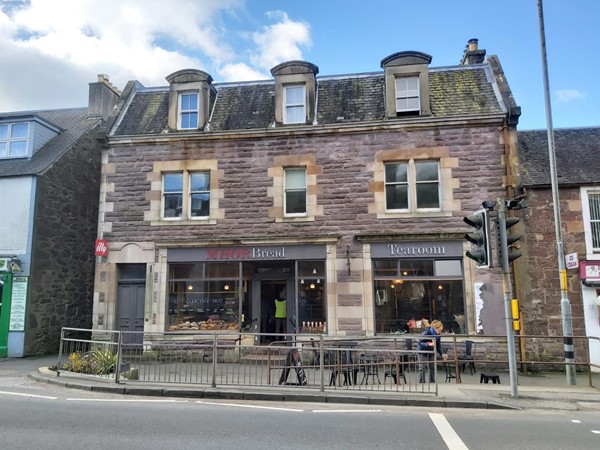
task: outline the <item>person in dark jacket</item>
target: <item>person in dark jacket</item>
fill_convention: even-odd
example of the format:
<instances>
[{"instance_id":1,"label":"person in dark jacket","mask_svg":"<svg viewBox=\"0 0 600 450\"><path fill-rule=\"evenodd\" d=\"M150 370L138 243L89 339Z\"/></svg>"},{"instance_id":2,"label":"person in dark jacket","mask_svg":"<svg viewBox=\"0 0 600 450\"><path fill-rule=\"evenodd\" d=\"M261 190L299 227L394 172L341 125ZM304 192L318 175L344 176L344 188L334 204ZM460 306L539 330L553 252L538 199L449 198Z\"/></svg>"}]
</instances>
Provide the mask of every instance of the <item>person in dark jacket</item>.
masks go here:
<instances>
[{"instance_id":1,"label":"person in dark jacket","mask_svg":"<svg viewBox=\"0 0 600 450\"><path fill-rule=\"evenodd\" d=\"M444 355L442 351L441 340L441 334L443 330L443 326L442 322L438 320L434 320L426 330L420 336L432 336L428 339L421 339L418 346L419 351L418 355L419 361L419 365L418 369L419 373L419 383L425 383L425 371L429 370L429 381L434 384L435 380L435 371L433 366L434 356L434 348L442 359L446 359L447 355Z\"/></svg>"}]
</instances>

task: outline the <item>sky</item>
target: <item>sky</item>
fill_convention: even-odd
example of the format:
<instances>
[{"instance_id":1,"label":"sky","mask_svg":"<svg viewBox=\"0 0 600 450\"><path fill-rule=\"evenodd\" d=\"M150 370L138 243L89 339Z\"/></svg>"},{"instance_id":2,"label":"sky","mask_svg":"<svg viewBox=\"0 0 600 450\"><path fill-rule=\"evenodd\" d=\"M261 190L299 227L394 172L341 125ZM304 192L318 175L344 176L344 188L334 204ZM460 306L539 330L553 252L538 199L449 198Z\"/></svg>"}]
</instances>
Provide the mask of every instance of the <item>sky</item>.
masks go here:
<instances>
[{"instance_id":1,"label":"sky","mask_svg":"<svg viewBox=\"0 0 600 450\"><path fill-rule=\"evenodd\" d=\"M381 71L380 60L399 51L414 50L432 55L431 68L458 65L469 38L479 39L479 48L499 58L516 101L523 111L517 129L543 129L548 125L543 76L538 0L317 0L0 0L0 111L7 112L53 109L87 106L89 83L96 81L98 74L106 74L117 89L123 89L129 80L137 80L146 87L167 86L166 75L190 67L210 73L216 82L228 82L271 79L270 69L282 61L305 60L317 65L322 76ZM543 6L552 124L555 128L600 126L600 90L597 82L600 65L600 0L544 0Z\"/></svg>"}]
</instances>

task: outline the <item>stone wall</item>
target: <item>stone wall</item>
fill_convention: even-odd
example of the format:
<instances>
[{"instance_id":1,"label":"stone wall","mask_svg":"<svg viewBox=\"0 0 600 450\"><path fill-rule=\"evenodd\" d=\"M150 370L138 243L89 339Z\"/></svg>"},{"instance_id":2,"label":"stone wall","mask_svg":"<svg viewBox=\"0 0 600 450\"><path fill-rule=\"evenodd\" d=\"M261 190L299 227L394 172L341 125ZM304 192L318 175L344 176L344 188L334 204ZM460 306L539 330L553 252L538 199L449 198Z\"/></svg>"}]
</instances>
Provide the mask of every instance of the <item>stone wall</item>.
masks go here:
<instances>
[{"instance_id":1,"label":"stone wall","mask_svg":"<svg viewBox=\"0 0 600 450\"><path fill-rule=\"evenodd\" d=\"M92 131L76 142L47 170L37 177L37 187L28 309L26 323L25 356L58 352L61 327L91 328L92 308L93 304L94 244L97 231L101 149Z\"/></svg>"},{"instance_id":2,"label":"stone wall","mask_svg":"<svg viewBox=\"0 0 600 450\"><path fill-rule=\"evenodd\" d=\"M556 243L554 215L551 190L547 189L529 189L527 193L528 208L519 212L525 235L520 241L524 256L516 261L517 284L519 288L518 295L521 304L524 333L528 335L539 335L562 336L562 326L560 302L561 298ZM585 256L585 244L580 194L580 188L561 188L559 193L562 228L565 254L577 252L581 256ZM573 334L577 336L585 335L585 328L579 269L569 269L567 273L568 296L572 309ZM539 349L543 353L543 345Z\"/></svg>"},{"instance_id":3,"label":"stone wall","mask_svg":"<svg viewBox=\"0 0 600 450\"><path fill-rule=\"evenodd\" d=\"M365 273L362 259L363 245L355 239L357 235L388 235L424 240L461 239L467 229L462 217L481 208L481 202L505 195L501 182L505 173L503 136L498 124L466 127L461 123L457 126L386 130L334 131L301 135L276 133L272 136L251 138L233 137L198 137L182 140L181 135L138 144L112 142L104 157L103 184L104 202L102 206L104 237L115 250L130 242L141 244L159 241L187 245L213 245L217 242L253 239L267 242L278 239L305 242L312 237L337 238L336 254L340 257L348 252L353 271L347 274L345 258L340 259L335 271L338 279L327 281L336 283L336 305L347 312L336 314L337 323L331 329L348 334L364 333L369 321L364 283L372 281L361 278ZM375 204L373 167L381 155L397 153L417 157L430 153L434 154L439 149L453 165L443 169L451 171L451 202L444 196L444 205L452 205L440 213L405 214L400 218L378 214ZM158 224L146 218L151 217L151 203L157 200L155 162L218 160L219 217L216 221ZM274 182L268 171L277 159L289 156L311 157L319 168L316 180L317 212L312 220L299 221L276 220L271 214L274 201L271 192ZM465 295L469 298L472 281L488 282L499 277L494 271L474 270L467 259ZM98 296L113 304L112 292L97 292Z\"/></svg>"}]
</instances>

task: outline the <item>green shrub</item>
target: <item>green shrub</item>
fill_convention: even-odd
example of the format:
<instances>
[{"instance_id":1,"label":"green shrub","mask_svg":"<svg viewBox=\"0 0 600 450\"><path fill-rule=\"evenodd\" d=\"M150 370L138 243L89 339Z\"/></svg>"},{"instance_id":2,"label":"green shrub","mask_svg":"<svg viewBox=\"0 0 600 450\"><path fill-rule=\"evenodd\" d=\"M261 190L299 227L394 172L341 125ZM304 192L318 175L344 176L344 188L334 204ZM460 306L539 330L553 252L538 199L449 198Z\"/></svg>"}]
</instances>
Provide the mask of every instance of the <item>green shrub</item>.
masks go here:
<instances>
[{"instance_id":1,"label":"green shrub","mask_svg":"<svg viewBox=\"0 0 600 450\"><path fill-rule=\"evenodd\" d=\"M66 363L64 363L62 369L68 371L78 373L104 375L114 372L117 361L117 357L110 348L105 347L103 348L97 348L88 353L83 354L79 352L75 352L70 354Z\"/></svg>"}]
</instances>

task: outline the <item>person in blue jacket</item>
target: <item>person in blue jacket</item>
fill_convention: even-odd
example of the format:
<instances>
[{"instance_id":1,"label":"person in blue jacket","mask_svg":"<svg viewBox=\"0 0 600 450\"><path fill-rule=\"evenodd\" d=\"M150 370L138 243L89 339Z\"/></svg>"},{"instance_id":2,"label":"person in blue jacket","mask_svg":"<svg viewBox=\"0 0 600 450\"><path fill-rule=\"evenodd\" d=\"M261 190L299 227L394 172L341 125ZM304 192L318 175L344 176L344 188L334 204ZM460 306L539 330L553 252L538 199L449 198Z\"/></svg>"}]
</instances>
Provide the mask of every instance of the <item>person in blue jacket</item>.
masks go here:
<instances>
[{"instance_id":1,"label":"person in blue jacket","mask_svg":"<svg viewBox=\"0 0 600 450\"><path fill-rule=\"evenodd\" d=\"M441 334L443 330L443 323L438 320L434 320L426 330L420 336L430 336L433 338L427 339L421 339L418 346L420 352L418 353L419 365L418 369L419 373L419 383L425 383L425 371L429 370L429 381L434 384L435 380L435 371L433 366L434 356L434 349L444 361L448 356L442 353L441 338Z\"/></svg>"}]
</instances>

